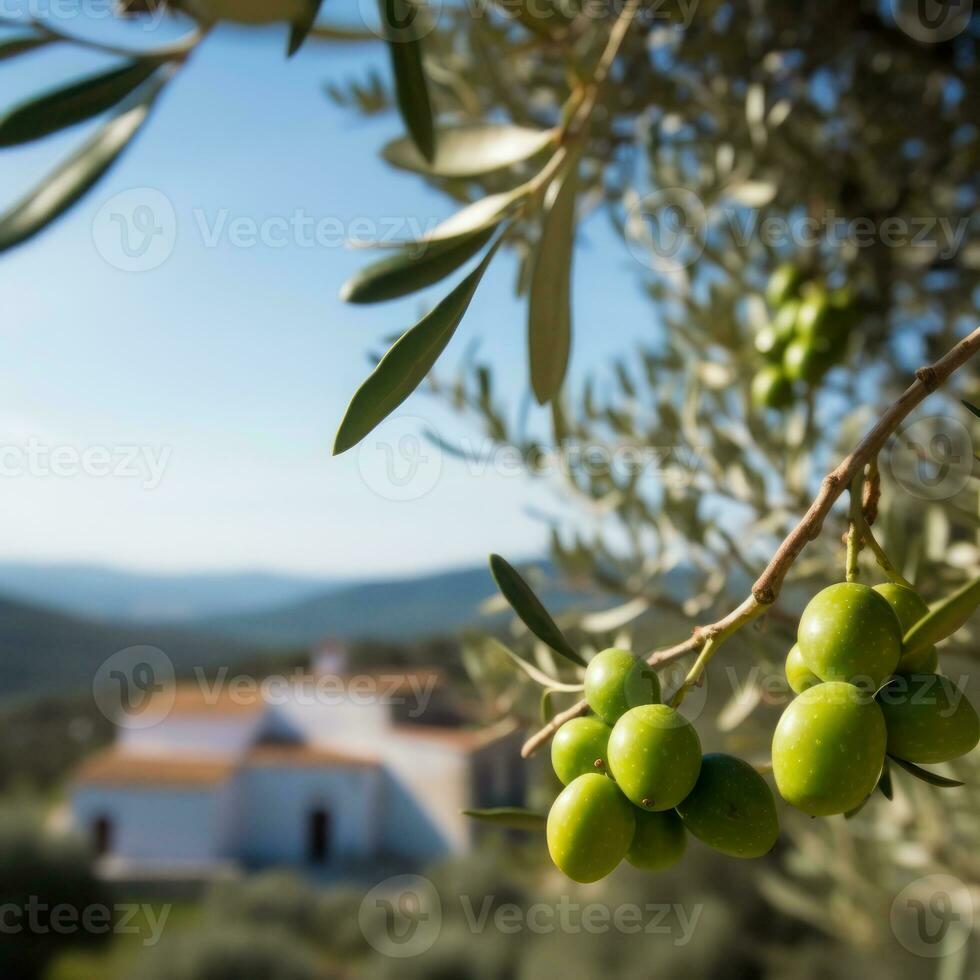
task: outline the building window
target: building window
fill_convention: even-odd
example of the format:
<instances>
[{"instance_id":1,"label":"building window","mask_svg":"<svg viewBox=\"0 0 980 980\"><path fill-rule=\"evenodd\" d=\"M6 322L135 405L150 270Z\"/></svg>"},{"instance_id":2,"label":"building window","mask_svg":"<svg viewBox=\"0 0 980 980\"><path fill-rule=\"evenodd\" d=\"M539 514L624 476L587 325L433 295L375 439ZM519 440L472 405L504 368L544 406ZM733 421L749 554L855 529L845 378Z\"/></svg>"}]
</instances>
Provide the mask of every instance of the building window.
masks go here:
<instances>
[{"instance_id":1,"label":"building window","mask_svg":"<svg viewBox=\"0 0 980 980\"><path fill-rule=\"evenodd\" d=\"M95 819L92 825L92 833L93 845L95 852L98 857L102 857L110 852L112 847L113 828L112 822L108 816L102 815Z\"/></svg>"},{"instance_id":2,"label":"building window","mask_svg":"<svg viewBox=\"0 0 980 980\"><path fill-rule=\"evenodd\" d=\"M317 808L310 812L308 823L308 855L311 863L321 865L327 863L330 854L331 816L327 809Z\"/></svg>"}]
</instances>

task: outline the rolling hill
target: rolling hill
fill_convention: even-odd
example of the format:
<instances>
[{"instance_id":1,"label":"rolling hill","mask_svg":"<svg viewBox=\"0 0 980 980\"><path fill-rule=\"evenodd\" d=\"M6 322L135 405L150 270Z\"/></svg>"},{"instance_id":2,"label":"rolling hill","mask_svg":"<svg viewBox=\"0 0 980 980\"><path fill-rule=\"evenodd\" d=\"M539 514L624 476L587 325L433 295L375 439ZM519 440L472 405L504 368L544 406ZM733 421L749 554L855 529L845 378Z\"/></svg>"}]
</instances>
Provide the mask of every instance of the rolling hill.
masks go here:
<instances>
[{"instance_id":1,"label":"rolling hill","mask_svg":"<svg viewBox=\"0 0 980 980\"><path fill-rule=\"evenodd\" d=\"M0 563L0 596L52 608L88 619L179 624L206 617L236 614L296 602L304 598L325 592L343 583L322 578L284 575L262 572L212 573L152 573L87 565L51 564L8 561Z\"/></svg>"},{"instance_id":2,"label":"rolling hill","mask_svg":"<svg viewBox=\"0 0 980 980\"><path fill-rule=\"evenodd\" d=\"M178 673L188 672L195 666L210 667L241 662L256 655L256 646L233 638L186 632L168 627L104 623L85 620L37 606L0 598L0 702L35 695L85 693L90 691L98 667L115 652L136 645L158 646L171 658Z\"/></svg>"},{"instance_id":3,"label":"rolling hill","mask_svg":"<svg viewBox=\"0 0 980 980\"><path fill-rule=\"evenodd\" d=\"M366 582L343 587L276 609L229 617L218 617L194 623L195 630L211 632L259 644L279 646L311 644L324 637L347 639L410 640L455 633L464 628L489 624L502 617L489 616L480 608L484 601L499 594L486 565L415 577ZM564 588L553 582L541 587L535 578L535 590L552 612L567 609L572 603L586 607L595 606L595 600ZM534 567L547 576L554 574L549 562L538 562Z\"/></svg>"}]
</instances>

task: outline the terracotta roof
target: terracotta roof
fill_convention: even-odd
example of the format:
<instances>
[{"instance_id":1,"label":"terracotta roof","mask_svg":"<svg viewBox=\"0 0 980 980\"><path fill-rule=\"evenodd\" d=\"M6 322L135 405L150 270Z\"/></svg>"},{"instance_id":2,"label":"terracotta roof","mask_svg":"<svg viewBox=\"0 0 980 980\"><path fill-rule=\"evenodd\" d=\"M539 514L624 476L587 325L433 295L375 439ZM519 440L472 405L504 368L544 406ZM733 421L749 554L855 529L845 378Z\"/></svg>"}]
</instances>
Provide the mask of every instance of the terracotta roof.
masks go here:
<instances>
[{"instance_id":1,"label":"terracotta roof","mask_svg":"<svg viewBox=\"0 0 980 980\"><path fill-rule=\"evenodd\" d=\"M170 689L157 692L152 697L167 702L173 697L173 705L170 709L170 714L235 715L250 715L264 711L267 705L256 688L255 695L250 691L243 695L227 687L221 687L210 691L207 684L185 683Z\"/></svg>"},{"instance_id":2,"label":"terracotta roof","mask_svg":"<svg viewBox=\"0 0 980 980\"><path fill-rule=\"evenodd\" d=\"M234 762L226 760L203 760L197 757L144 755L111 749L92 757L83 763L74 776L77 783L108 785L207 786L223 782L232 775L236 767Z\"/></svg>"},{"instance_id":3,"label":"terracotta roof","mask_svg":"<svg viewBox=\"0 0 980 980\"><path fill-rule=\"evenodd\" d=\"M245 760L245 765L252 767L326 767L330 766L371 768L380 765L378 759L303 744L295 745L266 745L255 746L249 753Z\"/></svg>"}]
</instances>

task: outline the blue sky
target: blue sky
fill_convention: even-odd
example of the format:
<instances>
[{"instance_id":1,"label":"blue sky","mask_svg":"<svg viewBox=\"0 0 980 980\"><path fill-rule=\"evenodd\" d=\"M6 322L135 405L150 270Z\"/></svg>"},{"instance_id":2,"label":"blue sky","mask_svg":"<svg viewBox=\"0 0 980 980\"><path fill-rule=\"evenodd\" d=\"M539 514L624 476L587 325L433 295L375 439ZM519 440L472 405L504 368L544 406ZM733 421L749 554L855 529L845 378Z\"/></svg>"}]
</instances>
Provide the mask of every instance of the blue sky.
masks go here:
<instances>
[{"instance_id":1,"label":"blue sky","mask_svg":"<svg viewBox=\"0 0 980 980\"><path fill-rule=\"evenodd\" d=\"M340 285L368 256L339 246L235 247L226 231L235 217L256 223L302 213L349 229L357 218L373 225L409 217L428 225L452 212L453 203L381 162L376 151L401 128L393 114L365 120L332 105L322 92L325 81L365 76L371 65L389 71L379 45L311 45L289 63L283 58L284 30L219 29L212 35L167 91L147 129L111 174L63 220L30 243L0 258L3 352L0 358L0 446L8 448L0 481L4 518L0 557L80 561L165 570L262 568L329 575L403 574L482 560L490 549L521 557L544 549L544 529L526 510L551 501L548 491L509 474L473 473L452 460L423 459L419 487L389 489L384 481L383 448L332 459L329 444L349 397L368 371L367 352L418 318L420 297L369 307L348 307L336 298ZM581 374L653 330L653 310L640 294L640 267L598 215L585 224L577 257L574 373ZM177 224L173 252L161 266L141 273L115 269L93 244L93 222L115 194L150 187L171 202ZM446 356L450 366L475 337L514 399L525 390L524 309L513 300L514 263L505 255L493 265ZM99 56L60 47L0 65L4 104L107 63ZM76 130L0 155L0 197L6 206L85 135ZM28 448L107 449L114 476L97 476L62 458L60 476ZM450 435L468 432L435 401L417 394L399 411ZM414 452L417 422L395 419L377 432L397 453ZM357 6L349 1L330 5L329 17L354 22ZM224 232L210 245L200 227L215 228L224 215ZM80 21L65 28L97 34L99 27Z\"/></svg>"}]
</instances>

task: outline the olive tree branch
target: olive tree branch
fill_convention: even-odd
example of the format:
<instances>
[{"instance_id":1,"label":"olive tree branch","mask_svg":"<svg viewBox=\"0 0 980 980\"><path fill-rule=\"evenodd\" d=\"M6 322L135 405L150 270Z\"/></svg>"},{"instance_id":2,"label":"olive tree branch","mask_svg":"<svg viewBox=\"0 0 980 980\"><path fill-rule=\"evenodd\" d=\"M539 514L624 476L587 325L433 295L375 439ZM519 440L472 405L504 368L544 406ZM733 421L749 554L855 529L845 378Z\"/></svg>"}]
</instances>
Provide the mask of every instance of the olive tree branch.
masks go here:
<instances>
[{"instance_id":1,"label":"olive tree branch","mask_svg":"<svg viewBox=\"0 0 980 980\"><path fill-rule=\"evenodd\" d=\"M915 373L916 379L886 411L850 454L821 481L820 490L803 517L778 547L768 565L753 586L750 594L739 606L717 622L696 628L690 638L675 646L651 653L646 662L656 668L704 647L713 639L712 656L719 643L756 618L775 602L788 572L808 542L819 536L825 519L842 493L880 452L889 438L914 409L980 350L980 328L977 328L932 365L919 368ZM521 753L526 758L548 740L563 723L588 711L588 704L583 700L561 713L527 740Z\"/></svg>"}]
</instances>

